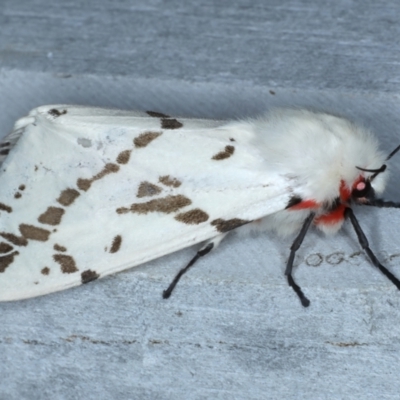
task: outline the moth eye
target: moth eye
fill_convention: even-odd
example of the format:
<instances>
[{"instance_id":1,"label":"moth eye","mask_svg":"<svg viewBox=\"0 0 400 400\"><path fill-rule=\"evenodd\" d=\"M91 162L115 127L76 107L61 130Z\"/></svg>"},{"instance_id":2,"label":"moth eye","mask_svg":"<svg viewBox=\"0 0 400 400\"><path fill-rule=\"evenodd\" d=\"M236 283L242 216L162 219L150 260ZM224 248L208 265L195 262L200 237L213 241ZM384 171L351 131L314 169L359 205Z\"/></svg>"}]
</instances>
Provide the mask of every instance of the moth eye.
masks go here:
<instances>
[{"instance_id":1,"label":"moth eye","mask_svg":"<svg viewBox=\"0 0 400 400\"><path fill-rule=\"evenodd\" d=\"M367 181L364 180L357 182L353 188L352 193L352 197L356 198L360 198L369 197L372 191L372 189L370 181Z\"/></svg>"}]
</instances>

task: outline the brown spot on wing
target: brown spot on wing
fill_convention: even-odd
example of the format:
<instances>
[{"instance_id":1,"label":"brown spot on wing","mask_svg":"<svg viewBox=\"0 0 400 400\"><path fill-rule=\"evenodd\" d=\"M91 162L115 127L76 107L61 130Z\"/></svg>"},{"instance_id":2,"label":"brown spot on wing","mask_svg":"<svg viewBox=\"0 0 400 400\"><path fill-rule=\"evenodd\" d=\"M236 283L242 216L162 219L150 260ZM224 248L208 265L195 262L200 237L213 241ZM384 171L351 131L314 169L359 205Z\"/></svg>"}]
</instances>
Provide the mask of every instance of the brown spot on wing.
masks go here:
<instances>
[{"instance_id":1,"label":"brown spot on wing","mask_svg":"<svg viewBox=\"0 0 400 400\"><path fill-rule=\"evenodd\" d=\"M100 172L94 176L90 179L86 179L80 178L77 180L77 184L78 188L84 191L87 191L90 187L93 182L100 179L109 174L118 172L120 167L116 164L111 163L107 163L101 172Z\"/></svg>"},{"instance_id":2,"label":"brown spot on wing","mask_svg":"<svg viewBox=\"0 0 400 400\"><path fill-rule=\"evenodd\" d=\"M174 178L172 178L168 175L164 175L166 176L160 176L158 181L166 186L169 186L177 188L178 187L182 184L181 183L178 179Z\"/></svg>"},{"instance_id":3,"label":"brown spot on wing","mask_svg":"<svg viewBox=\"0 0 400 400\"><path fill-rule=\"evenodd\" d=\"M226 220L222 219L218 219L211 221L211 225L215 226L219 232L224 233L234 229L250 222L250 221L240 219L236 218L232 218L234 219Z\"/></svg>"},{"instance_id":4,"label":"brown spot on wing","mask_svg":"<svg viewBox=\"0 0 400 400\"><path fill-rule=\"evenodd\" d=\"M0 253L3 254L10 252L13 248L12 246L4 242L0 242Z\"/></svg>"},{"instance_id":5,"label":"brown spot on wing","mask_svg":"<svg viewBox=\"0 0 400 400\"><path fill-rule=\"evenodd\" d=\"M41 273L44 275L49 275L50 271L51 270L47 267L43 267L45 268L42 268Z\"/></svg>"},{"instance_id":6,"label":"brown spot on wing","mask_svg":"<svg viewBox=\"0 0 400 400\"><path fill-rule=\"evenodd\" d=\"M22 191L25 190L26 186L23 184L21 184L18 189Z\"/></svg>"},{"instance_id":7,"label":"brown spot on wing","mask_svg":"<svg viewBox=\"0 0 400 400\"><path fill-rule=\"evenodd\" d=\"M33 225L24 224L20 224L19 229L24 238L27 239L35 240L40 241L47 241L51 232L47 230L33 226Z\"/></svg>"},{"instance_id":8,"label":"brown spot on wing","mask_svg":"<svg viewBox=\"0 0 400 400\"><path fill-rule=\"evenodd\" d=\"M13 263L14 259L15 256L19 254L18 251L14 251L14 252L8 255L4 256L0 256L0 273L3 273L9 265Z\"/></svg>"},{"instance_id":9,"label":"brown spot on wing","mask_svg":"<svg viewBox=\"0 0 400 400\"><path fill-rule=\"evenodd\" d=\"M57 109L52 109L47 112L52 116L55 117L55 118L60 116L63 115L67 114L67 110L60 111Z\"/></svg>"},{"instance_id":10,"label":"brown spot on wing","mask_svg":"<svg viewBox=\"0 0 400 400\"><path fill-rule=\"evenodd\" d=\"M146 111L147 114L152 117L159 118L171 118L167 115L159 112L150 111Z\"/></svg>"},{"instance_id":11,"label":"brown spot on wing","mask_svg":"<svg viewBox=\"0 0 400 400\"><path fill-rule=\"evenodd\" d=\"M2 237L15 245L20 246L27 246L28 242L24 237L17 236L13 234L4 232L1 232L0 235Z\"/></svg>"},{"instance_id":12,"label":"brown spot on wing","mask_svg":"<svg viewBox=\"0 0 400 400\"><path fill-rule=\"evenodd\" d=\"M64 273L73 273L78 271L78 268L76 267L75 260L70 256L62 254L56 254L52 256L55 262L56 261L61 267L61 271Z\"/></svg>"},{"instance_id":13,"label":"brown spot on wing","mask_svg":"<svg viewBox=\"0 0 400 400\"><path fill-rule=\"evenodd\" d=\"M135 147L140 148L146 147L148 144L157 138L161 135L162 135L162 132L146 132L139 135L139 136L134 139L134 143Z\"/></svg>"},{"instance_id":14,"label":"brown spot on wing","mask_svg":"<svg viewBox=\"0 0 400 400\"><path fill-rule=\"evenodd\" d=\"M226 145L224 151L222 151L218 153L211 158L214 160L221 160L229 158L233 154L235 150L234 146L228 145L227 147Z\"/></svg>"},{"instance_id":15,"label":"brown spot on wing","mask_svg":"<svg viewBox=\"0 0 400 400\"><path fill-rule=\"evenodd\" d=\"M65 211L61 208L55 207L48 207L46 211L38 217L38 221L41 223L51 225L56 225L60 224L63 215Z\"/></svg>"},{"instance_id":16,"label":"brown spot on wing","mask_svg":"<svg viewBox=\"0 0 400 400\"><path fill-rule=\"evenodd\" d=\"M178 129L184 126L183 125L183 124L176 119L172 118L162 118L161 121L161 127L164 129L172 130L174 129Z\"/></svg>"},{"instance_id":17,"label":"brown spot on wing","mask_svg":"<svg viewBox=\"0 0 400 400\"><path fill-rule=\"evenodd\" d=\"M119 251L122 241L122 237L119 235L118 235L114 237L110 251L110 253L117 253L115 252Z\"/></svg>"},{"instance_id":18,"label":"brown spot on wing","mask_svg":"<svg viewBox=\"0 0 400 400\"><path fill-rule=\"evenodd\" d=\"M118 164L127 164L129 161L131 153L131 150L125 150L121 152L120 152L116 160Z\"/></svg>"},{"instance_id":19,"label":"brown spot on wing","mask_svg":"<svg viewBox=\"0 0 400 400\"><path fill-rule=\"evenodd\" d=\"M74 202L76 198L80 196L80 193L75 189L74 189L69 188L62 191L58 199L57 198L57 202L65 206L69 206L70 205Z\"/></svg>"},{"instance_id":20,"label":"brown spot on wing","mask_svg":"<svg viewBox=\"0 0 400 400\"><path fill-rule=\"evenodd\" d=\"M19 192L18 192L14 194L14 198L17 199L21 198L22 196L23 195Z\"/></svg>"},{"instance_id":21,"label":"brown spot on wing","mask_svg":"<svg viewBox=\"0 0 400 400\"><path fill-rule=\"evenodd\" d=\"M85 284L95 280L99 278L101 276L95 272L89 269L90 270L86 270L81 273L81 278L82 284Z\"/></svg>"},{"instance_id":22,"label":"brown spot on wing","mask_svg":"<svg viewBox=\"0 0 400 400\"><path fill-rule=\"evenodd\" d=\"M196 208L196 209L191 210L184 213L181 213L175 216L175 219L186 224L199 224L208 220L209 219L209 215L205 212L200 209Z\"/></svg>"},{"instance_id":23,"label":"brown spot on wing","mask_svg":"<svg viewBox=\"0 0 400 400\"><path fill-rule=\"evenodd\" d=\"M146 181L143 181L139 186L138 190L137 195L138 198L145 197L154 196L162 192L162 188L156 185Z\"/></svg>"},{"instance_id":24,"label":"brown spot on wing","mask_svg":"<svg viewBox=\"0 0 400 400\"><path fill-rule=\"evenodd\" d=\"M53 246L54 250L61 252L65 252L67 251L66 247L62 246L58 244L56 244Z\"/></svg>"},{"instance_id":25,"label":"brown spot on wing","mask_svg":"<svg viewBox=\"0 0 400 400\"><path fill-rule=\"evenodd\" d=\"M6 212L10 213L12 212L12 208L11 207L4 204L5 203L0 203L0 210L6 211Z\"/></svg>"},{"instance_id":26,"label":"brown spot on wing","mask_svg":"<svg viewBox=\"0 0 400 400\"><path fill-rule=\"evenodd\" d=\"M191 204L191 200L186 197L182 195L176 195L174 196L170 195L163 198L156 199L143 203L135 203L130 206L130 208L121 208L117 209L117 213L121 214L131 212L141 214L146 214L149 212L155 212L170 213L178 211L179 209Z\"/></svg>"}]
</instances>

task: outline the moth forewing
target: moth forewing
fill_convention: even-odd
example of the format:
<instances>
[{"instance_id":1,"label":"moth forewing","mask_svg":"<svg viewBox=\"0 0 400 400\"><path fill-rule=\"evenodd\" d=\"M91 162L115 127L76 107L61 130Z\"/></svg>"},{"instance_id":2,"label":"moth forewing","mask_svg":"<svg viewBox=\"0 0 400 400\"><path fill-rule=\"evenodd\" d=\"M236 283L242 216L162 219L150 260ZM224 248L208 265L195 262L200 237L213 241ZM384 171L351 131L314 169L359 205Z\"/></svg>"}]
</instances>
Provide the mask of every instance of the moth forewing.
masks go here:
<instances>
[{"instance_id":1,"label":"moth forewing","mask_svg":"<svg viewBox=\"0 0 400 400\"><path fill-rule=\"evenodd\" d=\"M226 130L224 122L177 119L158 113L135 113L71 106L58 105L41 107L32 111L29 116L16 123L16 130L3 141L9 153L4 159L0 173L0 301L15 300L49 293L92 281L100 277L132 267L182 248L214 237L247 223L285 208L297 183L275 169L265 170L265 161L248 139L253 135L251 130L241 137L230 125ZM9 138L19 138L14 144Z\"/></svg>"}]
</instances>

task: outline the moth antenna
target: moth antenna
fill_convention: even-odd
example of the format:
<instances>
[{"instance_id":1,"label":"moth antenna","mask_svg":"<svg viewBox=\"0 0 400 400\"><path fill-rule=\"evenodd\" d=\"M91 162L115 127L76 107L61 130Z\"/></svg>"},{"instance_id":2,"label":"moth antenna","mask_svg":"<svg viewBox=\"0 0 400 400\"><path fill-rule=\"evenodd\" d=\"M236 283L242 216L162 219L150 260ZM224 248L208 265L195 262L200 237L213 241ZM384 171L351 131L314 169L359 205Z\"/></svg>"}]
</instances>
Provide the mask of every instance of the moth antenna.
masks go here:
<instances>
[{"instance_id":1,"label":"moth antenna","mask_svg":"<svg viewBox=\"0 0 400 400\"><path fill-rule=\"evenodd\" d=\"M362 171L374 173L375 176L380 173L385 171L387 167L386 164L383 164L380 168L376 169L367 169L356 166L356 168Z\"/></svg>"},{"instance_id":2,"label":"moth antenna","mask_svg":"<svg viewBox=\"0 0 400 400\"><path fill-rule=\"evenodd\" d=\"M350 219L350 220L357 235L359 243L370 259L373 265L379 269L400 291L400 282L398 278L397 278L388 270L380 263L370 248L369 243L353 212L351 208L347 207L345 210L345 217Z\"/></svg>"},{"instance_id":3,"label":"moth antenna","mask_svg":"<svg viewBox=\"0 0 400 400\"><path fill-rule=\"evenodd\" d=\"M400 149L400 145L398 145L388 156L386 159L386 161L393 157Z\"/></svg>"},{"instance_id":4,"label":"moth antenna","mask_svg":"<svg viewBox=\"0 0 400 400\"><path fill-rule=\"evenodd\" d=\"M385 171L387 167L386 164L383 164L380 168L376 169L367 169L356 166L356 168L362 171L369 172L373 173L373 174L369 179L369 181L372 181L378 174L383 172ZM400 149L400 145L399 145L387 156L386 161L387 161L395 155Z\"/></svg>"},{"instance_id":5,"label":"moth antenna","mask_svg":"<svg viewBox=\"0 0 400 400\"><path fill-rule=\"evenodd\" d=\"M291 250L287 264L285 272L288 282L289 286L292 287L295 292L300 299L301 303L304 307L309 307L310 303L309 299L305 296L300 287L297 285L292 276L293 263L296 251L299 249L312 222L316 214L312 212L305 220L299 234L295 239L290 249Z\"/></svg>"},{"instance_id":6,"label":"moth antenna","mask_svg":"<svg viewBox=\"0 0 400 400\"><path fill-rule=\"evenodd\" d=\"M386 201L382 199L374 198L370 199L369 198L367 202L360 203L356 203L359 205L363 205L372 206L380 208L400 208L400 203L391 201Z\"/></svg>"},{"instance_id":7,"label":"moth antenna","mask_svg":"<svg viewBox=\"0 0 400 400\"><path fill-rule=\"evenodd\" d=\"M180 279L190 268L199 258L207 254L213 249L214 245L214 243L210 243L196 253L196 254L185 267L180 270L171 283L167 289L163 291L163 298L165 299L169 298Z\"/></svg>"}]
</instances>

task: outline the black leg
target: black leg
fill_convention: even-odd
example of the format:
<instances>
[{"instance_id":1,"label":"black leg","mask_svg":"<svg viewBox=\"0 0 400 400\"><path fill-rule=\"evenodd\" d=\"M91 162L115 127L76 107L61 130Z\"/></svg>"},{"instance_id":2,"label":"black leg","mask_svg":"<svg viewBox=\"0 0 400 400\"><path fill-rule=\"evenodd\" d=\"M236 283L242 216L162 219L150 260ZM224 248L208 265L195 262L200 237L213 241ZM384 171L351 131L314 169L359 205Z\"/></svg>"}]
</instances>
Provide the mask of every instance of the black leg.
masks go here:
<instances>
[{"instance_id":1,"label":"black leg","mask_svg":"<svg viewBox=\"0 0 400 400\"><path fill-rule=\"evenodd\" d=\"M400 291L400 282L398 278L397 278L388 270L380 263L374 254L369 247L369 243L356 218L351 208L346 208L345 213L345 217L349 218L357 235L360 244L367 254L374 266L378 268Z\"/></svg>"},{"instance_id":2,"label":"black leg","mask_svg":"<svg viewBox=\"0 0 400 400\"><path fill-rule=\"evenodd\" d=\"M213 243L209 243L208 245L198 251L197 253L187 265L187 266L181 269L175 277L167 289L163 291L163 298L165 299L169 298L172 292L182 276L183 275L187 272L192 265L201 257L207 254L213 249L214 245Z\"/></svg>"},{"instance_id":3,"label":"black leg","mask_svg":"<svg viewBox=\"0 0 400 400\"><path fill-rule=\"evenodd\" d=\"M304 307L309 307L310 302L304 294L299 286L297 285L292 276L293 263L296 251L298 250L301 245L308 230L315 216L315 213L311 213L305 220L299 234L294 241L290 249L291 250L287 264L285 274L287 278L289 286L292 287L295 292L299 298L301 302Z\"/></svg>"}]
</instances>

